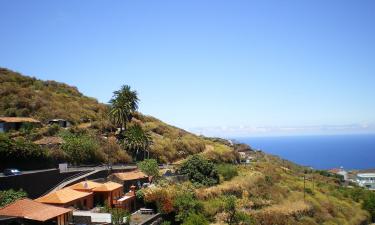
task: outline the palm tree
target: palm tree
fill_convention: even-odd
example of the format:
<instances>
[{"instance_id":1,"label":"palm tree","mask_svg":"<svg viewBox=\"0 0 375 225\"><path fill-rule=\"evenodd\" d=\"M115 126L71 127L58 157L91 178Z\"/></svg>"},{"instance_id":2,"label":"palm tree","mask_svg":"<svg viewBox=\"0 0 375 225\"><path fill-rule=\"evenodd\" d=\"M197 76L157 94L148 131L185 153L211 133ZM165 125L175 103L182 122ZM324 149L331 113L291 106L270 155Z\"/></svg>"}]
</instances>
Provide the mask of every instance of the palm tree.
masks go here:
<instances>
[{"instance_id":1,"label":"palm tree","mask_svg":"<svg viewBox=\"0 0 375 225\"><path fill-rule=\"evenodd\" d=\"M148 156L149 158L149 151L148 151L149 147L152 143L152 139L150 134L147 132L145 132L139 124L134 124L136 125L131 126L126 132L124 136L124 144L127 149L132 153L134 159L137 160L139 153L139 152L143 151L143 159L147 158L146 157L146 152L148 152Z\"/></svg>"},{"instance_id":2,"label":"palm tree","mask_svg":"<svg viewBox=\"0 0 375 225\"><path fill-rule=\"evenodd\" d=\"M139 101L137 92L130 89L132 88L128 85L123 85L120 90L114 92L113 95L114 94L111 100L110 101L111 107L109 112L109 116L112 122L119 127L120 127L120 135L125 128L126 131L126 126L128 123L132 118L132 113L134 113L138 108L138 103Z\"/></svg>"}]
</instances>

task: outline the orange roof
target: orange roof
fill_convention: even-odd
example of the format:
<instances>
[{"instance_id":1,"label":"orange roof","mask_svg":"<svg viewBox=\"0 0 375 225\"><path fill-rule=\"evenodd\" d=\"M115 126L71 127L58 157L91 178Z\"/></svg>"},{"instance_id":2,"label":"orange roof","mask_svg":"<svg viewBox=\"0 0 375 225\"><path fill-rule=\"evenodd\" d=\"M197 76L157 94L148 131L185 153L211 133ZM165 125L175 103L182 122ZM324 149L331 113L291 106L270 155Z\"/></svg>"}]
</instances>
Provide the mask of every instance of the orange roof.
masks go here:
<instances>
[{"instance_id":1,"label":"orange roof","mask_svg":"<svg viewBox=\"0 0 375 225\"><path fill-rule=\"evenodd\" d=\"M68 203L73 201L87 196L92 195L92 193L85 192L74 190L70 188L66 188L59 190L46 195L41 197L37 199L35 199L35 201L43 203L58 204L63 204Z\"/></svg>"},{"instance_id":2,"label":"orange roof","mask_svg":"<svg viewBox=\"0 0 375 225\"><path fill-rule=\"evenodd\" d=\"M26 199L21 199L14 202L0 209L0 215L9 216L19 217L31 220L41 221L45 221L57 217L73 210L60 207L53 206L37 202L30 199L24 198Z\"/></svg>"},{"instance_id":3,"label":"orange roof","mask_svg":"<svg viewBox=\"0 0 375 225\"><path fill-rule=\"evenodd\" d=\"M37 120L29 117L0 117L0 121L5 122L10 122L8 123L14 122L12 123L23 122L35 123L39 123L41 122Z\"/></svg>"},{"instance_id":4,"label":"orange roof","mask_svg":"<svg viewBox=\"0 0 375 225\"><path fill-rule=\"evenodd\" d=\"M44 137L41 139L33 142L36 144L41 145L58 144L63 144L64 142L64 140L60 137Z\"/></svg>"},{"instance_id":5,"label":"orange roof","mask_svg":"<svg viewBox=\"0 0 375 225\"><path fill-rule=\"evenodd\" d=\"M93 189L94 192L107 192L115 190L123 187L123 185L113 182L107 182L105 183L100 186Z\"/></svg>"},{"instance_id":6,"label":"orange roof","mask_svg":"<svg viewBox=\"0 0 375 225\"><path fill-rule=\"evenodd\" d=\"M138 179L147 178L148 176L142 172L140 171L133 171L129 172L119 173L114 173L114 177L115 176L118 178L123 181L130 180L134 180Z\"/></svg>"},{"instance_id":7,"label":"orange roof","mask_svg":"<svg viewBox=\"0 0 375 225\"><path fill-rule=\"evenodd\" d=\"M101 186L103 184L92 181L83 181L81 182L67 187L75 190L93 190L93 189Z\"/></svg>"}]
</instances>

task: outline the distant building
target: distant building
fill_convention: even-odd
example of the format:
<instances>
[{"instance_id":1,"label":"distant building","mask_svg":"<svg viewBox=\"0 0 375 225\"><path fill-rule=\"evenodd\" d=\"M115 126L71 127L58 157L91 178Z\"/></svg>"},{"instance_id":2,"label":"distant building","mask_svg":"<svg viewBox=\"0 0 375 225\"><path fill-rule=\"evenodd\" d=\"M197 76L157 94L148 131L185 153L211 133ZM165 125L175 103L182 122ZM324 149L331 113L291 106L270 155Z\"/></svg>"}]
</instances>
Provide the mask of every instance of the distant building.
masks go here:
<instances>
[{"instance_id":1,"label":"distant building","mask_svg":"<svg viewBox=\"0 0 375 225\"><path fill-rule=\"evenodd\" d=\"M37 202L30 199L25 198L16 201L0 209L0 214L2 218L0 216L0 224L7 224L11 225L15 224L36 225L47 225L51 224L58 225L68 225L72 215L72 210L65 208L53 206Z\"/></svg>"},{"instance_id":2,"label":"distant building","mask_svg":"<svg viewBox=\"0 0 375 225\"><path fill-rule=\"evenodd\" d=\"M70 125L72 124L68 121L64 119L51 119L53 120L49 120L48 123L50 125L55 125L53 124L59 125L59 126L64 128L72 126Z\"/></svg>"},{"instance_id":3,"label":"distant building","mask_svg":"<svg viewBox=\"0 0 375 225\"><path fill-rule=\"evenodd\" d=\"M356 176L356 182L357 182L359 186L367 188L371 190L375 190L375 173L358 173Z\"/></svg>"},{"instance_id":4,"label":"distant building","mask_svg":"<svg viewBox=\"0 0 375 225\"><path fill-rule=\"evenodd\" d=\"M346 170L345 171L343 167L339 167L341 168L336 168L328 170L328 172L332 173L333 174L341 175L346 182L348 179L348 172Z\"/></svg>"},{"instance_id":5,"label":"distant building","mask_svg":"<svg viewBox=\"0 0 375 225\"><path fill-rule=\"evenodd\" d=\"M41 122L35 119L27 117L0 117L0 133L3 132L8 132L11 130L18 130L22 127L26 125L31 125L37 127L41 126Z\"/></svg>"}]
</instances>

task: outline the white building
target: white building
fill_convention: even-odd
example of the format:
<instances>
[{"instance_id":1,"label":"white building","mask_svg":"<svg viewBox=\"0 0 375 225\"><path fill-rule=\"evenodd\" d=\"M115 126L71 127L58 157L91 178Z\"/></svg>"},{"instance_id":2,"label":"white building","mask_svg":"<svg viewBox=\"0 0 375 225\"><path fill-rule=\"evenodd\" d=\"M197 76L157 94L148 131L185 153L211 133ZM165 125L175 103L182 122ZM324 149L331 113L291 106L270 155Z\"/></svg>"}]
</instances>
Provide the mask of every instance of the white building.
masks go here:
<instances>
[{"instance_id":1,"label":"white building","mask_svg":"<svg viewBox=\"0 0 375 225\"><path fill-rule=\"evenodd\" d=\"M371 190L375 190L375 173L358 173L356 177L356 181L360 187L365 187Z\"/></svg>"}]
</instances>

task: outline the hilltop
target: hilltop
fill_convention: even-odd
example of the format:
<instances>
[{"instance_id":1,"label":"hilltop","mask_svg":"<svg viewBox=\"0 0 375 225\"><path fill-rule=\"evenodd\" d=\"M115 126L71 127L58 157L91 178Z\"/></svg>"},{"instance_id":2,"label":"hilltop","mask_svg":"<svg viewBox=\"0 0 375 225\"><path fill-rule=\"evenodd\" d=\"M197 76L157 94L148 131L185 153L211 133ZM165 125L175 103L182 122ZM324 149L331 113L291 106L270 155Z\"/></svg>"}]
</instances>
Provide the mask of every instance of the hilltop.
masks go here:
<instances>
[{"instance_id":1,"label":"hilltop","mask_svg":"<svg viewBox=\"0 0 375 225\"><path fill-rule=\"evenodd\" d=\"M53 161L62 161L66 160L77 163L97 163L104 162L106 157L106 151L101 149L108 148L107 140L102 139L116 132L116 128L109 120L107 114L110 107L106 104L100 103L96 99L85 96L75 87L54 81L44 81L15 72L4 68L0 68L0 116L13 116L32 117L41 121L45 124L49 119L59 118L66 119L74 125L69 129L70 133L84 135L84 141L93 145L98 145L98 147L87 146L90 148L96 148L84 159L71 158L77 155L60 149L45 149L43 158L53 158ZM137 112L133 116L131 124L139 124L151 135L153 142L150 148L150 153L152 157L157 158L159 162L163 163L168 162L174 162L184 158L189 155L203 152L214 160L223 161L235 161L236 155L228 143L219 142L195 135L184 130L167 124L151 116L147 116ZM45 126L43 128L34 130L31 134L26 135L21 133L11 134L17 136L21 136L30 142L33 142L49 136L62 136L66 139L72 135L66 135L66 132L54 131L51 127ZM127 162L131 159L125 153L119 153L113 162ZM110 143L112 148L121 149L116 144Z\"/></svg>"}]
</instances>

